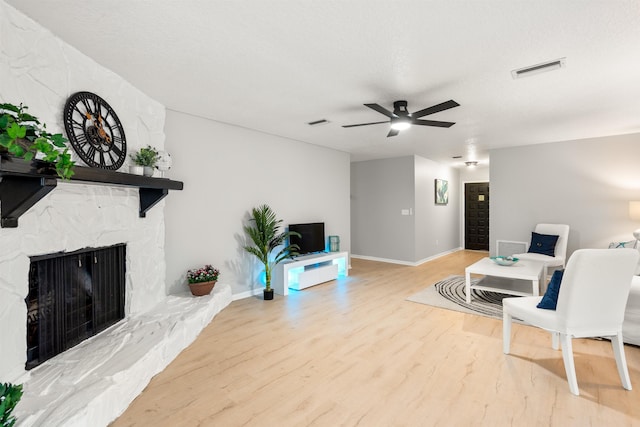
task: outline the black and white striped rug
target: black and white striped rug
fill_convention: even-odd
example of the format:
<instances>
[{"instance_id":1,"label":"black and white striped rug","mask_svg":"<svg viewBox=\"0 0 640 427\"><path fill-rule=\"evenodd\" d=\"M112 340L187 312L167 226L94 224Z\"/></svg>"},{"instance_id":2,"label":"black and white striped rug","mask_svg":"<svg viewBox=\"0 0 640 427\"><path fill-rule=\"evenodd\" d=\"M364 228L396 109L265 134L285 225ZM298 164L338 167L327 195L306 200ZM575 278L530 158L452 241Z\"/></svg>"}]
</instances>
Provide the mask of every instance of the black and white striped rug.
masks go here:
<instances>
[{"instance_id":1,"label":"black and white striped rug","mask_svg":"<svg viewBox=\"0 0 640 427\"><path fill-rule=\"evenodd\" d=\"M466 303L465 284L465 280L464 276L456 276L448 277L407 298L408 301L424 304L447 309L473 314L502 319L502 299L509 296L500 293L478 290L471 290L472 294L471 303ZM472 282L476 283L479 279L472 278Z\"/></svg>"}]
</instances>

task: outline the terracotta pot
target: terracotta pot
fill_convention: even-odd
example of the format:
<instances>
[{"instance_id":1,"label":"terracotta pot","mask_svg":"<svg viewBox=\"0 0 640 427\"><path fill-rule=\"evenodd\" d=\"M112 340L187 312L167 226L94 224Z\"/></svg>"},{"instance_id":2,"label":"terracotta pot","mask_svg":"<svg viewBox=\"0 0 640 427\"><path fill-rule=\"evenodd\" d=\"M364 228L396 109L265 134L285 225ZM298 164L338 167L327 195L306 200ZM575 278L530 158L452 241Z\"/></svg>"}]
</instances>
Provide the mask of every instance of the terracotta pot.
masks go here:
<instances>
[{"instance_id":1,"label":"terracotta pot","mask_svg":"<svg viewBox=\"0 0 640 427\"><path fill-rule=\"evenodd\" d=\"M191 292L194 296L202 296L210 294L215 285L218 281L207 281L209 282L189 283L189 285Z\"/></svg>"}]
</instances>

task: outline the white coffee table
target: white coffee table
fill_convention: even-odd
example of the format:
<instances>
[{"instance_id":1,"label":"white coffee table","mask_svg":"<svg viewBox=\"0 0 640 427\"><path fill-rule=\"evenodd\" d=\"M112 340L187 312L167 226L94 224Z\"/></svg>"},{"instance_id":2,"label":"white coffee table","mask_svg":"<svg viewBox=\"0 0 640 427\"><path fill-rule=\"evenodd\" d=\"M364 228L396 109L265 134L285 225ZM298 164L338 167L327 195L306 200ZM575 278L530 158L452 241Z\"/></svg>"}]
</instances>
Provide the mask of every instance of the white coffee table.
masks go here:
<instances>
[{"instance_id":1,"label":"white coffee table","mask_svg":"<svg viewBox=\"0 0 640 427\"><path fill-rule=\"evenodd\" d=\"M510 266L501 266L492 261L490 258L484 258L465 268L465 282L466 302L471 303L471 289L476 289L501 293L520 296L536 296L540 295L540 282L545 283L546 279L545 266L544 262L521 260L515 264ZM471 274L485 275L476 285L471 285Z\"/></svg>"}]
</instances>

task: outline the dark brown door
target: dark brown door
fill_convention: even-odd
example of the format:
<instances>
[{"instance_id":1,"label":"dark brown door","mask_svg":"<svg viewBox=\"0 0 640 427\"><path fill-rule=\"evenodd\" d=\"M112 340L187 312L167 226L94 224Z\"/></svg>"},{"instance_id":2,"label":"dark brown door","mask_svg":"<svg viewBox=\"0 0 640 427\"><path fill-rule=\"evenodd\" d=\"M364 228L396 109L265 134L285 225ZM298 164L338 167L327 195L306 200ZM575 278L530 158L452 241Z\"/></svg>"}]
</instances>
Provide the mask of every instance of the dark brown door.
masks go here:
<instances>
[{"instance_id":1,"label":"dark brown door","mask_svg":"<svg viewBox=\"0 0 640 427\"><path fill-rule=\"evenodd\" d=\"M465 249L476 250L489 250L489 182L485 183L465 183Z\"/></svg>"}]
</instances>

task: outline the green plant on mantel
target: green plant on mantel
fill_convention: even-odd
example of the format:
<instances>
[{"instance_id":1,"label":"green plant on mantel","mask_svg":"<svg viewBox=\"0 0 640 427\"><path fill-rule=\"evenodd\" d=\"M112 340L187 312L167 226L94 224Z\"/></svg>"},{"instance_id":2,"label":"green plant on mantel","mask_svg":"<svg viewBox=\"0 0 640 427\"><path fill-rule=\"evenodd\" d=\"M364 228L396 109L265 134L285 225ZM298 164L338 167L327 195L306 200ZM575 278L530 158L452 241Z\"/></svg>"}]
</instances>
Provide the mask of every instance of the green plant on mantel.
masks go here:
<instances>
[{"instance_id":1,"label":"green plant on mantel","mask_svg":"<svg viewBox=\"0 0 640 427\"><path fill-rule=\"evenodd\" d=\"M53 134L46 131L46 124L41 124L39 119L25 111L29 108L22 104L18 106L8 103L0 104L0 146L4 147L13 156L23 158L27 161L31 161L38 153L42 153L42 160L54 164L57 175L64 179L70 179L74 173L75 162L71 160L71 156L66 145L67 140L61 133Z\"/></svg>"},{"instance_id":2,"label":"green plant on mantel","mask_svg":"<svg viewBox=\"0 0 640 427\"><path fill-rule=\"evenodd\" d=\"M10 383L0 383L0 427L13 427L17 419L10 414L22 396L22 385L14 385Z\"/></svg>"},{"instance_id":3,"label":"green plant on mantel","mask_svg":"<svg viewBox=\"0 0 640 427\"><path fill-rule=\"evenodd\" d=\"M159 159L159 152L149 145L140 149L134 154L130 156L134 163L139 166L154 167Z\"/></svg>"}]
</instances>

